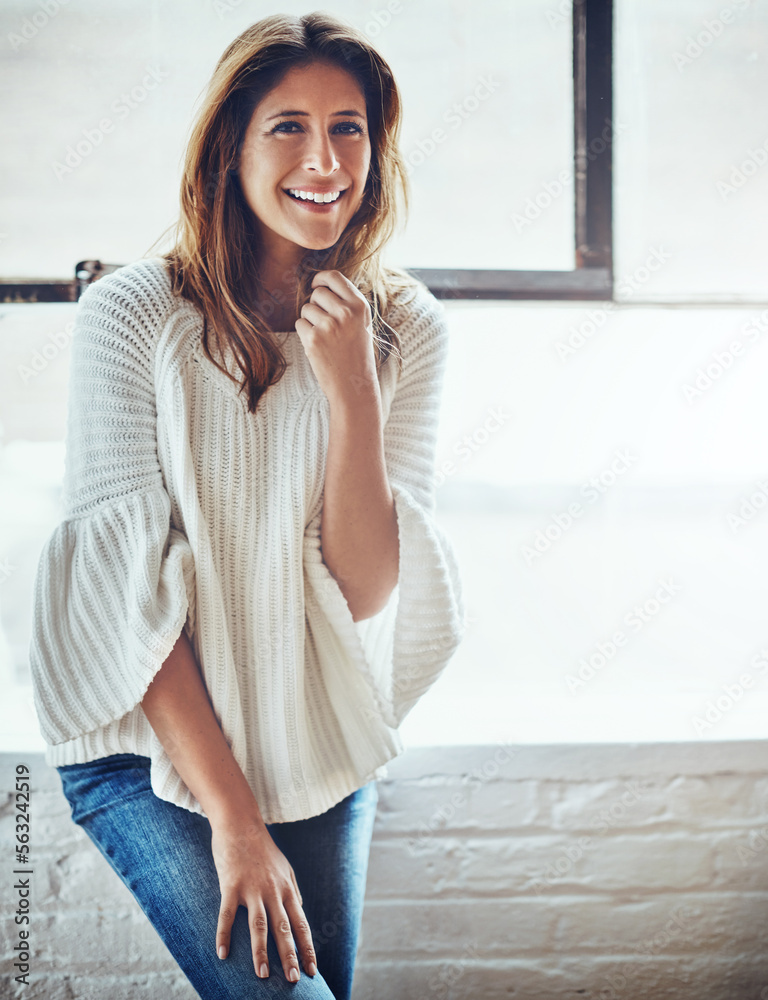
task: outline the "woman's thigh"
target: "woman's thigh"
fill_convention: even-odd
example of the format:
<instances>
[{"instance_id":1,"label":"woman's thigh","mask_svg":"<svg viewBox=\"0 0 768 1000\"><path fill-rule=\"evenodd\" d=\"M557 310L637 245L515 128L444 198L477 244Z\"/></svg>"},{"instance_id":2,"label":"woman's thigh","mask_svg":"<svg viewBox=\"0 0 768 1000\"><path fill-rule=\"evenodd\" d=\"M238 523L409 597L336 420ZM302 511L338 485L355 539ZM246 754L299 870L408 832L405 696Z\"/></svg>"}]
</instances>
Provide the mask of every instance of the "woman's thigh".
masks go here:
<instances>
[{"instance_id":1,"label":"woman's thigh","mask_svg":"<svg viewBox=\"0 0 768 1000\"><path fill-rule=\"evenodd\" d=\"M274 841L293 866L303 899L303 908L311 929L320 968L336 1000L350 1000L353 975L363 909L370 846L378 799L378 788L375 781L371 781L321 815L296 822L267 825Z\"/></svg>"},{"instance_id":2,"label":"woman's thigh","mask_svg":"<svg viewBox=\"0 0 768 1000\"><path fill-rule=\"evenodd\" d=\"M151 789L148 758L122 753L87 763L58 767L64 791L71 806L72 817L87 833L132 893L198 994L206 1000L243 1000L266 997L291 997L295 1000L329 1000L335 996L325 978L324 960L344 990L350 934L356 939L356 928L341 919L339 941L346 950L339 964L332 947L318 948L318 973L312 978L302 971L298 983L287 982L272 934L268 934L269 979L262 980L254 974L246 907L238 907L232 930L230 953L226 960L218 960L214 947L220 900L218 877L212 857L210 824L206 818L158 798ZM296 823L270 825L270 832L293 866L313 931L318 920L326 924L328 909L336 911L340 902L323 898L324 891L351 891L351 903L341 903L352 917L362 899L359 886L360 850L352 848L346 860L343 848L333 848L331 828L336 827L342 845L350 832L360 834L362 812L355 808L354 801L371 799L365 787L346 799L334 818L329 813ZM308 843L310 836L302 838L299 827L313 823L320 842L316 848ZM312 856L320 863L324 857L337 873L313 870ZM306 907L311 905L315 925Z\"/></svg>"}]
</instances>

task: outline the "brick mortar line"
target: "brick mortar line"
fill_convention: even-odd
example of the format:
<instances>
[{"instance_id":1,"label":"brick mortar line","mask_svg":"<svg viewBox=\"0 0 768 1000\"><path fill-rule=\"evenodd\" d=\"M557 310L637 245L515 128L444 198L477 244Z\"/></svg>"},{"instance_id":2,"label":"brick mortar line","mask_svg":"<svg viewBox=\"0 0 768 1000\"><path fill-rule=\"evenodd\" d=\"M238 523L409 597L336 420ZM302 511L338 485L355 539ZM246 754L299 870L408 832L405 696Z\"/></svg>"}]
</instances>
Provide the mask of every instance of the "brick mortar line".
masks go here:
<instances>
[{"instance_id":1,"label":"brick mortar line","mask_svg":"<svg viewBox=\"0 0 768 1000\"><path fill-rule=\"evenodd\" d=\"M659 824L640 827L616 827L604 832L595 832L594 827L572 827L566 828L540 827L511 827L486 829L480 828L461 829L454 826L448 826L426 832L420 829L388 830L374 827L372 844L411 839L423 836L424 840L453 838L465 840L469 837L476 840L507 839L512 836L517 840L527 839L544 841L544 839L575 835L591 835L605 841L615 838L631 836L638 837L649 835L670 840L689 838L707 839L712 834L726 835L730 833L740 834L765 827L768 823L768 815L766 818L739 825L705 827L681 824L669 825Z\"/></svg>"},{"instance_id":2,"label":"brick mortar line","mask_svg":"<svg viewBox=\"0 0 768 1000\"><path fill-rule=\"evenodd\" d=\"M735 889L719 891L693 889L685 890L645 892L636 899L617 900L615 894L605 892L585 893L562 893L557 895L560 900L571 898L581 904L586 900L608 903L625 906L640 905L648 902L649 898L660 898L667 897L670 902L684 896L687 900L699 897L715 897L719 899L729 896L738 901L753 899L756 903L768 898L768 887L765 891L757 890L742 890ZM370 904L374 907L394 907L421 906L425 903L445 903L446 899L423 899L365 896L365 906ZM542 905L543 896L520 895L516 896L490 897L495 901L506 903L527 903L531 905ZM489 897L463 897L460 900L463 905L475 899L479 902L488 902Z\"/></svg>"},{"instance_id":3,"label":"brick mortar line","mask_svg":"<svg viewBox=\"0 0 768 1000\"><path fill-rule=\"evenodd\" d=\"M430 903L460 903L475 902L479 903L487 901L517 903L532 898L534 890L525 895L507 896L492 895L484 896L464 896L457 894L448 896L410 897L415 904ZM577 899L584 903L588 903L606 895L604 889L596 889L594 893L588 892L578 895L573 892L547 892L543 889L537 899L548 899L551 905L555 905L560 899ZM404 899L400 896L370 896L365 898L365 905L390 901L403 905ZM651 892L644 893L641 898L630 902L642 903L659 895L669 895L668 891L663 890L657 893ZM681 891L675 894L680 898L687 900L689 895ZM620 892L631 892L631 889L621 889ZM641 895L637 889L637 896Z\"/></svg>"},{"instance_id":4,"label":"brick mortar line","mask_svg":"<svg viewBox=\"0 0 768 1000\"><path fill-rule=\"evenodd\" d=\"M509 966L530 966L536 969L540 968L540 960L548 963L546 971L555 975L565 970L558 967L552 968L553 955L551 950L547 952L529 953L533 961L529 963L524 959L509 959L505 963L493 958L478 961L468 957L462 958L454 951L450 958L432 956L416 961L404 958L399 965L407 964L425 966L451 961L461 961L464 966L476 968L493 968ZM610 965L618 962L624 964L629 959L634 959L643 969L653 969L652 962L661 962L668 964L681 959L700 959L702 955L690 953L674 953L665 951L663 955L659 954L649 957L641 954L617 952L614 956L596 956L598 965ZM737 955L715 956L709 951L706 955L707 964L716 963L731 968L733 962L738 959L752 963L761 962L761 967L768 967L768 961L764 955L757 955L747 952L742 952ZM372 959L359 963L367 968L378 966L387 967L391 970L392 959L390 951L388 959ZM574 956L571 964L578 964L583 956ZM588 971L584 970L581 975L588 975ZM566 963L570 956L564 955Z\"/></svg>"},{"instance_id":5,"label":"brick mortar line","mask_svg":"<svg viewBox=\"0 0 768 1000\"><path fill-rule=\"evenodd\" d=\"M459 772L435 772L412 777L389 776L379 779L379 784L383 786L401 785L408 787L417 787L427 782L433 782L435 787L453 781L464 783L474 782L478 785L532 782L543 784L558 784L575 786L625 780L635 778L643 778L661 786L681 780L709 778L714 777L753 777L766 778L766 771L755 765L755 770L737 770L727 767L698 772L687 772L679 774L672 774L665 772L630 771L617 773L602 777L559 777L548 775L518 775L479 777L471 771ZM507 767L505 763L499 767Z\"/></svg>"},{"instance_id":6,"label":"brick mortar line","mask_svg":"<svg viewBox=\"0 0 768 1000\"><path fill-rule=\"evenodd\" d=\"M401 946L397 948L398 960L417 962L422 966L432 962L455 962L460 959L462 965L471 968L483 968L492 963L496 957L491 953L481 959L460 958L457 945L451 949L446 949L444 955L433 952L404 952ZM579 951L571 949L565 950L559 944L556 949L557 960L571 957L575 960L586 958L595 959L605 964L617 962L625 964L632 960L642 968L649 968L649 961L663 957L656 955L649 957L645 955L631 952L618 952L606 956L605 951ZM709 944L702 944L699 951L664 952L664 960L693 959L704 957L711 959L712 955ZM522 949L527 959L552 962L555 946L544 950L527 948ZM391 966L393 949L367 951L363 946L359 956L366 959L365 965L377 964L377 955L389 955L389 962ZM742 950L732 954L719 954L721 960L731 962L745 958L762 959L764 955ZM518 960L510 957L509 962L515 964ZM382 957L378 961L384 964L386 960ZM408 958L400 959L404 954L408 954Z\"/></svg>"}]
</instances>

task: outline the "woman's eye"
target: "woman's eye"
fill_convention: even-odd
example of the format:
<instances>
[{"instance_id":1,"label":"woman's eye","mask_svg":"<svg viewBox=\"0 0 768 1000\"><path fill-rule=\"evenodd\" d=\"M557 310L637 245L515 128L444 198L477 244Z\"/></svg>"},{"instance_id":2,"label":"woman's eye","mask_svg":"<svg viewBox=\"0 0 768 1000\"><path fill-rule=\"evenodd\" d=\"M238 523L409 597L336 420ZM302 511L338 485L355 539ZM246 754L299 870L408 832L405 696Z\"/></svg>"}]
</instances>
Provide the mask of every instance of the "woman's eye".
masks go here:
<instances>
[{"instance_id":1,"label":"woman's eye","mask_svg":"<svg viewBox=\"0 0 768 1000\"><path fill-rule=\"evenodd\" d=\"M363 134L363 129L358 123L349 121L351 122L342 122L337 124L336 129L341 130L341 134Z\"/></svg>"},{"instance_id":2,"label":"woman's eye","mask_svg":"<svg viewBox=\"0 0 768 1000\"><path fill-rule=\"evenodd\" d=\"M294 128L299 129L300 127L299 123L292 121L280 122L272 129L272 133L279 132L292 132Z\"/></svg>"}]
</instances>

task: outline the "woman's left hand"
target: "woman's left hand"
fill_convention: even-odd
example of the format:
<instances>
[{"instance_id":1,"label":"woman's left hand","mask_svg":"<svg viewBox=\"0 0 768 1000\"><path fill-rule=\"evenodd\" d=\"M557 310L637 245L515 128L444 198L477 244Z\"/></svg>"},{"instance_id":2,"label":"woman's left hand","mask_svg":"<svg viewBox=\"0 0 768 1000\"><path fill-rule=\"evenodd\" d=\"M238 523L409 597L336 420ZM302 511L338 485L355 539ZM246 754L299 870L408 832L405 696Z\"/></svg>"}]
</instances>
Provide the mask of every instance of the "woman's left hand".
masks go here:
<instances>
[{"instance_id":1,"label":"woman's left hand","mask_svg":"<svg viewBox=\"0 0 768 1000\"><path fill-rule=\"evenodd\" d=\"M295 326L318 382L332 404L354 405L371 392L379 399L379 388L374 350L371 309L365 297L341 272L335 270L319 271L313 279L310 300L303 305Z\"/></svg>"}]
</instances>

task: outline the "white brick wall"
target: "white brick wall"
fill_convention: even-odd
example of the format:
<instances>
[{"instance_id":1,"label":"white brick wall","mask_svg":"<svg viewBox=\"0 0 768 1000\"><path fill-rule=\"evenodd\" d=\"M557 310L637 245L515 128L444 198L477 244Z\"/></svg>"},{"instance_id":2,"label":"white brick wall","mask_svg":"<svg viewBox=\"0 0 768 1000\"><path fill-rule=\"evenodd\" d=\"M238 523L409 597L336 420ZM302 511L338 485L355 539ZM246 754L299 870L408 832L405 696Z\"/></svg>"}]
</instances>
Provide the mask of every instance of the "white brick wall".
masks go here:
<instances>
[{"instance_id":1,"label":"white brick wall","mask_svg":"<svg viewBox=\"0 0 768 1000\"><path fill-rule=\"evenodd\" d=\"M521 998L585 1000L768 1000L768 756L764 742L699 744L413 748L389 765L389 776L381 782L355 988L355 1000L439 1000ZM70 817L57 775L36 755L24 759L33 772L33 971L30 988L11 988L10 949L16 939L10 888L13 823L9 796L18 755L0 755L0 834L6 866L0 916L3 943L0 996L53 1000L136 1000L161 996L166 1000L193 1000L195 995L129 893ZM99 903L94 911L93 884L99 886Z\"/></svg>"}]
</instances>

